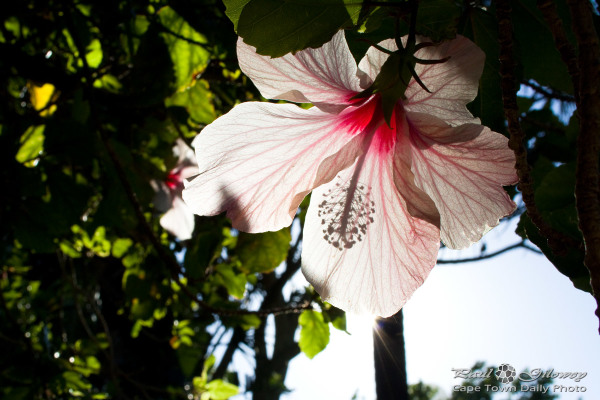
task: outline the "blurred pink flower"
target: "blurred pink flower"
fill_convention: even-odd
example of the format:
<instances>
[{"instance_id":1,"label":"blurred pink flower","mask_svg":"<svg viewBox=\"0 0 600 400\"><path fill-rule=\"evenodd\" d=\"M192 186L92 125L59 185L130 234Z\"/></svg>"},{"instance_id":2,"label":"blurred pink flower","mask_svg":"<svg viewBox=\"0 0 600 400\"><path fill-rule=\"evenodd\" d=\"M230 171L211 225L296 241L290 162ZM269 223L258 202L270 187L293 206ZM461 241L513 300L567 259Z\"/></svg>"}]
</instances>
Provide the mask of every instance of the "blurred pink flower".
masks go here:
<instances>
[{"instance_id":1,"label":"blurred pink flower","mask_svg":"<svg viewBox=\"0 0 600 400\"><path fill-rule=\"evenodd\" d=\"M429 60L450 59L442 64L416 65L416 72L430 92L425 91L413 78L405 93L405 99L396 104L389 126L385 123L380 94L363 99L353 97L372 84L388 55L372 46L357 67L348 47L342 31L319 49L309 49L274 59L257 54L254 48L238 40L238 58L242 71L251 78L264 97L315 105L307 110L294 105L253 102L240 104L205 128L194 140L200 174L186 183L183 198L194 212L201 215L213 215L226 211L235 228L249 232L275 231L290 225L303 198L312 191L311 201L305 220L301 270L325 301L347 311L388 316L396 313L423 282L436 262L440 239L450 248L464 248L477 241L503 217L513 212L515 205L501 186L516 183L513 152L508 149L506 138L484 126L467 110L466 104L475 99L484 62L484 53L464 36L434 47L425 47L414 53L419 59ZM387 40L379 45L396 51L395 41Z\"/></svg>"},{"instance_id":2,"label":"blurred pink flower","mask_svg":"<svg viewBox=\"0 0 600 400\"><path fill-rule=\"evenodd\" d=\"M190 239L194 229L194 214L182 199L183 180L198 174L199 170L195 159L194 152L182 139L177 139L175 147L173 149L174 153L178 158L175 168L169 172L166 181L162 182L153 181L151 183L156 192L154 200L154 204L157 210L164 213L160 220L161 226L180 240L185 240Z\"/></svg>"}]
</instances>

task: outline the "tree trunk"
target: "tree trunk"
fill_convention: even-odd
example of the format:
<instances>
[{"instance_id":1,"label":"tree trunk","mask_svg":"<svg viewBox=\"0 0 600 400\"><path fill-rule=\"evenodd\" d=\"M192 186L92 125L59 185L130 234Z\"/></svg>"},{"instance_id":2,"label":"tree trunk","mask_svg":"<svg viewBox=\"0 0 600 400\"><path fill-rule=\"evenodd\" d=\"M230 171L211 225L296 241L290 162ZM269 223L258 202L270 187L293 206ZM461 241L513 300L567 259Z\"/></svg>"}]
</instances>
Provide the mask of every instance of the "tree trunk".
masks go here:
<instances>
[{"instance_id":1,"label":"tree trunk","mask_svg":"<svg viewBox=\"0 0 600 400\"><path fill-rule=\"evenodd\" d=\"M402 310L401 310L390 318L377 318L373 330L376 391L378 400L408 400L408 389L406 367L405 348L403 330L403 319Z\"/></svg>"}]
</instances>

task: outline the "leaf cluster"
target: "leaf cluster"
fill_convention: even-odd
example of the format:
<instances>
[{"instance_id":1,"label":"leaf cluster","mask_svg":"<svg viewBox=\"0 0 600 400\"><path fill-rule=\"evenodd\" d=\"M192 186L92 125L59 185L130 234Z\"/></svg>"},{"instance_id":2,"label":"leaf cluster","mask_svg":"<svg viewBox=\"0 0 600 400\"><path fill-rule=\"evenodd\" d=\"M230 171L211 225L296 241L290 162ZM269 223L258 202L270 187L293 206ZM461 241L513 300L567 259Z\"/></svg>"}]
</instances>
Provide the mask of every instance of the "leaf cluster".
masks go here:
<instances>
[{"instance_id":1,"label":"leaf cluster","mask_svg":"<svg viewBox=\"0 0 600 400\"><path fill-rule=\"evenodd\" d=\"M239 378L226 372L230 359L211 356L233 331L242 333L237 345L252 348L272 308L295 317L310 301L300 286L287 301L280 292L298 269L297 243L291 251L290 229L254 237L234 231L223 217L197 219L194 239L181 243L160 226L154 182L164 182L177 161L172 149L177 139L188 143L205 126L238 102L256 99L259 95L237 68L235 37L222 5L209 1L40 1L29 0L7 4L0 19L0 96L4 105L0 113L1 175L7 189L0 194L0 232L2 236L0 296L0 396L9 399L57 398L173 398L226 399L238 392ZM293 330L286 336L286 346L295 346ZM281 264L284 271L276 275L272 271ZM279 296L266 296L272 290L279 291Z\"/></svg>"}]
</instances>

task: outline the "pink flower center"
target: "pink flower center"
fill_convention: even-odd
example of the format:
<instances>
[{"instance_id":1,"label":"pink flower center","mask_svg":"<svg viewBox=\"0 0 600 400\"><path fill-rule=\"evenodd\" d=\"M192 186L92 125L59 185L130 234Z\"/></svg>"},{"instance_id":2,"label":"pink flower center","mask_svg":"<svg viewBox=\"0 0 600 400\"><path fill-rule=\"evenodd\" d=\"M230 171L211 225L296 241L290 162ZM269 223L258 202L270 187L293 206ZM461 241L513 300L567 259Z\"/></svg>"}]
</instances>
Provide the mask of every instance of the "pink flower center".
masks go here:
<instances>
[{"instance_id":1,"label":"pink flower center","mask_svg":"<svg viewBox=\"0 0 600 400\"><path fill-rule=\"evenodd\" d=\"M181 171L179 170L172 170L168 175L165 182L169 189L173 191L183 187L183 181L181 175Z\"/></svg>"},{"instance_id":2,"label":"pink flower center","mask_svg":"<svg viewBox=\"0 0 600 400\"><path fill-rule=\"evenodd\" d=\"M392 115L389 127L385 121L382 109L380 95L375 95L365 101L349 107L340 114L338 128L348 133L352 136L359 134L367 136L373 135L370 150L377 152L377 154L384 156L388 155L393 149L397 139L397 117L403 114L402 104L398 104Z\"/></svg>"}]
</instances>

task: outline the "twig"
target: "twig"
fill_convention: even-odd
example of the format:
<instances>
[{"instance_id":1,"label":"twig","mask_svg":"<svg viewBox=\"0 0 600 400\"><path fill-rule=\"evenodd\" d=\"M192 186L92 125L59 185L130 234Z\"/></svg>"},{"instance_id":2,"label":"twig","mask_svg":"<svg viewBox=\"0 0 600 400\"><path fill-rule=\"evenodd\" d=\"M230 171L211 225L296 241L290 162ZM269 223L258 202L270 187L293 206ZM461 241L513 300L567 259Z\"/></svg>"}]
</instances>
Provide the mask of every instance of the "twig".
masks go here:
<instances>
[{"instance_id":1,"label":"twig","mask_svg":"<svg viewBox=\"0 0 600 400\"><path fill-rule=\"evenodd\" d=\"M583 235L585 246L585 254L584 263L590 272L592 291L597 303L596 315L600 320L600 186L600 175L598 170L600 154L600 101L600 43L594 25L591 3L585 0L569 0L568 3L574 23L573 28L578 42L579 54L578 58L580 71L578 114L580 122L580 129L577 141L577 162L575 188L576 206L578 214L579 227Z\"/></svg>"},{"instance_id":2,"label":"twig","mask_svg":"<svg viewBox=\"0 0 600 400\"><path fill-rule=\"evenodd\" d=\"M165 26L161 23L158 23L159 27L159 31L160 30L179 39L187 42L191 44L196 45L205 49L206 49L207 45L207 43L202 43L190 38L188 38L171 30Z\"/></svg>"},{"instance_id":3,"label":"twig","mask_svg":"<svg viewBox=\"0 0 600 400\"><path fill-rule=\"evenodd\" d=\"M437 261L437 264L455 264L462 263L475 262L495 257L499 255L517 248L523 248L536 253L542 254L542 252L534 248L527 245L525 241L523 241L518 243L514 244L492 253L486 254L482 254L476 257L466 258L451 260L446 260L442 259Z\"/></svg>"},{"instance_id":4,"label":"twig","mask_svg":"<svg viewBox=\"0 0 600 400\"><path fill-rule=\"evenodd\" d=\"M521 83L529 87L536 92L540 94L546 98L557 100L564 102L575 102L575 97L566 93L565 93L548 88L543 87L532 80L529 80Z\"/></svg>"}]
</instances>

